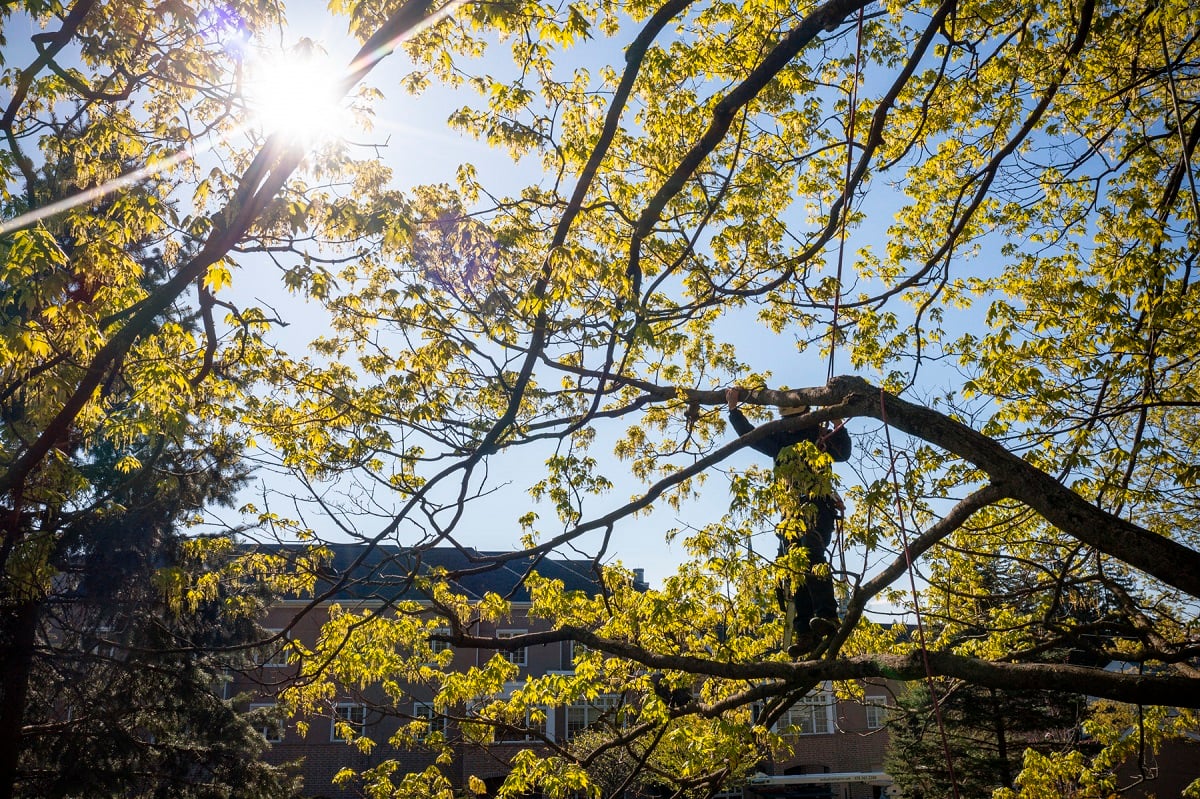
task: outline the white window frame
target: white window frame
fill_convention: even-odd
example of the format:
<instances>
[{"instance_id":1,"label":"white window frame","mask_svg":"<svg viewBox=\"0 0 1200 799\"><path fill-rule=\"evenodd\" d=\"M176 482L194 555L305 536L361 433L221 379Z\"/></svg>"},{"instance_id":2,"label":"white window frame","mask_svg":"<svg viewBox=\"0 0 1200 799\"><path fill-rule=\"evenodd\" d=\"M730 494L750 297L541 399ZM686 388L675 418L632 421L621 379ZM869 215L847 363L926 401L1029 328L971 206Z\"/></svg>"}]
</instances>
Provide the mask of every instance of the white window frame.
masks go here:
<instances>
[{"instance_id":1,"label":"white window frame","mask_svg":"<svg viewBox=\"0 0 1200 799\"><path fill-rule=\"evenodd\" d=\"M366 706L361 703L342 702L334 705L333 716L331 720L330 737L330 742L344 743L351 739L339 734L338 729L339 723L349 724L355 730L355 737L363 734L366 724ZM355 719L356 714L360 719Z\"/></svg>"},{"instance_id":2,"label":"white window frame","mask_svg":"<svg viewBox=\"0 0 1200 799\"><path fill-rule=\"evenodd\" d=\"M526 716L526 725L530 732L526 735L526 740L539 740L544 737L550 739L552 732L552 724L553 708L549 707L539 707L528 712ZM543 716L543 721L539 724L535 724L532 720L532 713L537 712Z\"/></svg>"},{"instance_id":3,"label":"white window frame","mask_svg":"<svg viewBox=\"0 0 1200 799\"><path fill-rule=\"evenodd\" d=\"M511 726L498 726L493 728L493 732L497 734L496 743L500 744L525 743L531 741L540 741L542 736L553 739L554 732L553 708L543 707L537 707L526 711L524 722L526 732L520 734ZM514 692L523 688L526 684L521 681L510 681L505 683L499 698L506 700L510 699ZM545 720L540 724L535 726L531 721L531 717L534 712L541 712ZM546 674L569 674L572 672L552 671Z\"/></svg>"},{"instance_id":4,"label":"white window frame","mask_svg":"<svg viewBox=\"0 0 1200 799\"><path fill-rule=\"evenodd\" d=\"M446 641L430 639L429 642L430 648L435 655L444 651L451 651L454 647L450 642ZM452 632L450 628L441 627L430 630L431 634L448 635Z\"/></svg>"},{"instance_id":5,"label":"white window frame","mask_svg":"<svg viewBox=\"0 0 1200 799\"><path fill-rule=\"evenodd\" d=\"M448 738L449 719L437 711L433 703L414 701L412 716L414 720L424 720L428 725L424 733L414 736L414 740L419 743L425 743L432 733L441 732L444 738Z\"/></svg>"},{"instance_id":6,"label":"white window frame","mask_svg":"<svg viewBox=\"0 0 1200 799\"><path fill-rule=\"evenodd\" d=\"M522 734L512 727L505 727L500 730L501 736L497 739L497 743L522 743L541 740L541 736L551 737L552 732L551 715L552 709L540 707L536 710L542 712L546 719L540 725L534 725L531 719L534 709L526 711L524 721L526 731Z\"/></svg>"},{"instance_id":7,"label":"white window frame","mask_svg":"<svg viewBox=\"0 0 1200 799\"><path fill-rule=\"evenodd\" d=\"M522 647L514 650L498 650L501 655L511 663L520 667L528 667L528 647ZM497 638L510 638L527 634L528 629L507 629L495 631Z\"/></svg>"},{"instance_id":8,"label":"white window frame","mask_svg":"<svg viewBox=\"0 0 1200 799\"><path fill-rule=\"evenodd\" d=\"M567 742L580 733L590 728L606 715L621 707L623 697L619 694L601 694L591 700L585 700L574 703L566 707L563 740ZM573 721L572 715L583 714L582 725L577 721Z\"/></svg>"},{"instance_id":9,"label":"white window frame","mask_svg":"<svg viewBox=\"0 0 1200 799\"><path fill-rule=\"evenodd\" d=\"M805 736L830 735L835 732L834 715L835 704L833 692L826 686L805 696L792 705L783 715L776 724L776 730L785 735Z\"/></svg>"},{"instance_id":10,"label":"white window frame","mask_svg":"<svg viewBox=\"0 0 1200 799\"><path fill-rule=\"evenodd\" d=\"M883 728L886 724L888 709L887 697L883 696L866 696L863 704L866 720L866 725L867 729L875 730Z\"/></svg>"},{"instance_id":11,"label":"white window frame","mask_svg":"<svg viewBox=\"0 0 1200 799\"><path fill-rule=\"evenodd\" d=\"M283 743L285 732L282 725L277 726L275 725L264 724L260 725L256 724L255 728L263 737L269 743L274 744ZM249 707L251 711L259 709L272 709L277 708L277 703L251 703Z\"/></svg>"},{"instance_id":12,"label":"white window frame","mask_svg":"<svg viewBox=\"0 0 1200 799\"><path fill-rule=\"evenodd\" d=\"M95 644L91 650L91 654L95 655L104 660L118 660L121 647L111 640L117 631L112 625L98 625L94 631Z\"/></svg>"}]
</instances>

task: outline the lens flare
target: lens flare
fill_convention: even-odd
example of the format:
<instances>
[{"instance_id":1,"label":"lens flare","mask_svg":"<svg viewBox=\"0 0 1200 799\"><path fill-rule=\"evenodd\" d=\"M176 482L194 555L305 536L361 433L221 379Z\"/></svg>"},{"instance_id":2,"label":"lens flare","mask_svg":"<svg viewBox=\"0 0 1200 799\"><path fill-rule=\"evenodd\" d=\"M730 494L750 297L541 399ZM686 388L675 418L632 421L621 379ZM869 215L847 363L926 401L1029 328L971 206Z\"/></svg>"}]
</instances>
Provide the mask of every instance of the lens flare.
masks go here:
<instances>
[{"instance_id":1,"label":"lens flare","mask_svg":"<svg viewBox=\"0 0 1200 799\"><path fill-rule=\"evenodd\" d=\"M390 30L371 38L347 69L338 70L327 64L315 70L319 75L305 88L304 78L287 80L275 91L263 82L250 87L248 99L274 97L268 104L288 110L265 132L296 131L302 141L308 132L318 138L328 134L321 131L340 130L339 135L349 130L349 111L343 103L344 93L404 41L447 18L468 0L451 0L437 11L395 33ZM31 210L7 220L0 219L0 236L31 226L70 208L93 201L121 190L153 175L195 158L202 152L213 149L214 143L201 146L188 146L168 157L63 200ZM327 94L326 99L334 108L318 108L313 99L319 99L322 86L333 87L331 95ZM265 121L276 117L269 111L256 111L252 102L251 109L265 129L269 126ZM243 124L222 137L227 140L241 135L247 127ZM311 74L307 69L301 71L298 64L291 74ZM264 78L272 72L263 62ZM308 53L309 59L320 65L321 61ZM239 40L239 53L248 41ZM285 62L289 59L269 59Z\"/></svg>"},{"instance_id":2,"label":"lens flare","mask_svg":"<svg viewBox=\"0 0 1200 799\"><path fill-rule=\"evenodd\" d=\"M252 117L252 123L268 135L279 134L298 142L313 144L342 138L352 130L352 115L344 98L343 71L309 46L297 46L288 52L258 59L251 67L251 76L245 87L244 98Z\"/></svg>"}]
</instances>

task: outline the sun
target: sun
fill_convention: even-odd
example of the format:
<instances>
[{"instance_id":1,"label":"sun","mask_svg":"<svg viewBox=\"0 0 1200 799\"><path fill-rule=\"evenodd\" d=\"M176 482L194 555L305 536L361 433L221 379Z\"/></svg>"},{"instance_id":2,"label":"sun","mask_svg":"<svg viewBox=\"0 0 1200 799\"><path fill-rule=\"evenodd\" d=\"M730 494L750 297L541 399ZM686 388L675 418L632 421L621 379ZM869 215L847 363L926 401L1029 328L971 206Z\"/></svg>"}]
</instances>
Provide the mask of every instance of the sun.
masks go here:
<instances>
[{"instance_id":1,"label":"sun","mask_svg":"<svg viewBox=\"0 0 1200 799\"><path fill-rule=\"evenodd\" d=\"M268 135L279 134L301 143L312 145L345 137L352 129L352 118L341 81L344 72L314 46L302 44L288 51L261 57L251 65L244 94L247 106L252 116L251 123Z\"/></svg>"}]
</instances>

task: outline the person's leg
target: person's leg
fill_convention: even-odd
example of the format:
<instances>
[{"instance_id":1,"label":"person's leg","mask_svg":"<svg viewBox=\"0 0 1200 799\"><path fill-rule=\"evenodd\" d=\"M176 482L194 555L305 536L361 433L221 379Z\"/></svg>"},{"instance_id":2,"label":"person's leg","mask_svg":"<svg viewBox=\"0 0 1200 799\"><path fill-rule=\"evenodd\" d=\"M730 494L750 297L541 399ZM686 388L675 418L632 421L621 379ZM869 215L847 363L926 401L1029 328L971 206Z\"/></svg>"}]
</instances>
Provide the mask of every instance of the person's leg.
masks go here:
<instances>
[{"instance_id":1,"label":"person's leg","mask_svg":"<svg viewBox=\"0 0 1200 799\"><path fill-rule=\"evenodd\" d=\"M814 631L811 622L816 612L813 587L816 578L807 569L792 578L793 593L791 598L794 609L794 626L791 645L787 650L790 657L801 658L816 649L825 634ZM813 544L819 543L820 535L815 529L816 518L809 518L807 526L807 530L796 544L805 550L809 563L809 569L816 562L812 548Z\"/></svg>"},{"instance_id":2,"label":"person's leg","mask_svg":"<svg viewBox=\"0 0 1200 799\"><path fill-rule=\"evenodd\" d=\"M810 626L813 610L812 601L806 583L800 583L800 579L806 579L802 574L794 578L796 589L792 594L788 616L789 627L785 642L785 649L790 657L799 658L815 649L821 637L813 633Z\"/></svg>"},{"instance_id":3,"label":"person's leg","mask_svg":"<svg viewBox=\"0 0 1200 799\"><path fill-rule=\"evenodd\" d=\"M793 598L797 622L797 626L802 630L808 627L808 620L813 617L815 610L812 593L810 589L813 579L811 573L795 577L795 589Z\"/></svg>"},{"instance_id":4,"label":"person's leg","mask_svg":"<svg viewBox=\"0 0 1200 799\"><path fill-rule=\"evenodd\" d=\"M809 622L813 612L811 597L806 586L807 576L797 572L776 586L777 597L783 611L785 624L783 638L783 647L790 657L799 658L811 652L821 639L809 630ZM802 538L789 538L783 532L779 536L780 543L778 557L782 560L791 547L803 546ZM790 520L785 519L785 524Z\"/></svg>"},{"instance_id":5,"label":"person's leg","mask_svg":"<svg viewBox=\"0 0 1200 799\"><path fill-rule=\"evenodd\" d=\"M836 511L831 502L827 503L818 503L815 523L801 540L808 554L810 569L805 584L808 596L807 608L810 612L809 619L819 619L830 623L819 625L827 629L813 631L824 635L832 632L829 627L836 628L839 618L838 609L831 576L823 577L813 573L812 569L827 564L826 550L831 542L836 520ZM826 572L823 568L817 571Z\"/></svg>"},{"instance_id":6,"label":"person's leg","mask_svg":"<svg viewBox=\"0 0 1200 799\"><path fill-rule=\"evenodd\" d=\"M805 592L797 576L780 580L775 587L775 595L784 623L782 646L784 650L794 657L802 650L806 651L811 647L806 639L809 616L799 616L797 612L796 591ZM787 538L787 518L777 529L779 541L777 560L781 561L796 542Z\"/></svg>"}]
</instances>

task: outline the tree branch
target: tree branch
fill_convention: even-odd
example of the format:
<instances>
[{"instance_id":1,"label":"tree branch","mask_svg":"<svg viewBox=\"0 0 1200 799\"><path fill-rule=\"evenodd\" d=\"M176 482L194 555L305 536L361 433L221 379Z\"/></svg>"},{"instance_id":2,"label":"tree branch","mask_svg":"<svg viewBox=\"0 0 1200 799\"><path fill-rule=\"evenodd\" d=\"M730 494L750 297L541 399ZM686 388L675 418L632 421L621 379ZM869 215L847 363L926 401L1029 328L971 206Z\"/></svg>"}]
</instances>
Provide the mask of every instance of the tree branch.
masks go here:
<instances>
[{"instance_id":1,"label":"tree branch","mask_svg":"<svg viewBox=\"0 0 1200 799\"><path fill-rule=\"evenodd\" d=\"M1140 674L1056 663L1011 663L990 661L944 652L912 652L904 655L868 654L845 659L790 662L731 663L684 655L667 655L651 652L629 642L605 638L585 628L565 627L559 629L504 638L469 635L436 635L431 638L448 641L456 646L489 650L513 650L529 646L572 640L609 654L642 663L648 667L737 680L774 680L773 690L763 685L744 694L747 702L779 694L790 686L837 680L883 679L905 681L926 679L928 669L933 676L956 678L988 688L1062 691L1135 704L1200 708L1200 680L1166 674ZM718 709L732 709L725 702Z\"/></svg>"}]
</instances>

